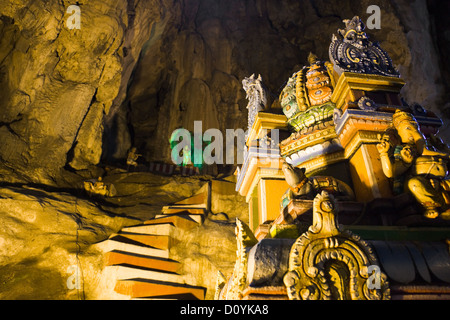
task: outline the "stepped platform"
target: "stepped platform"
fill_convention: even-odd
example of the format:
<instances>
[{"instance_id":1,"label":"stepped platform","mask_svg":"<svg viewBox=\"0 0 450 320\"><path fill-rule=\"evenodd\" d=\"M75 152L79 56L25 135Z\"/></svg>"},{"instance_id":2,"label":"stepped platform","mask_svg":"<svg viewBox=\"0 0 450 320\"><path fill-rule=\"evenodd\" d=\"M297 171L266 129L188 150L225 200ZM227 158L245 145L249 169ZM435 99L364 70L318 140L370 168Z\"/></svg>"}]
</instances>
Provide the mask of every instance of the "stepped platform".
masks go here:
<instances>
[{"instance_id":1,"label":"stepped platform","mask_svg":"<svg viewBox=\"0 0 450 320\"><path fill-rule=\"evenodd\" d=\"M132 298L147 298L170 299L186 299L190 300L194 299L199 300L204 300L206 289L202 287L193 286L182 284L157 281L152 281L140 279L129 279L131 280L118 281L115 287L116 292L129 296Z\"/></svg>"},{"instance_id":2,"label":"stepped platform","mask_svg":"<svg viewBox=\"0 0 450 320\"><path fill-rule=\"evenodd\" d=\"M168 259L138 254L127 252L118 251L114 250L109 252L105 255L105 262L106 266L125 265L131 265L135 267L138 267L163 271L168 272L176 273L180 267L180 263L176 261Z\"/></svg>"}]
</instances>

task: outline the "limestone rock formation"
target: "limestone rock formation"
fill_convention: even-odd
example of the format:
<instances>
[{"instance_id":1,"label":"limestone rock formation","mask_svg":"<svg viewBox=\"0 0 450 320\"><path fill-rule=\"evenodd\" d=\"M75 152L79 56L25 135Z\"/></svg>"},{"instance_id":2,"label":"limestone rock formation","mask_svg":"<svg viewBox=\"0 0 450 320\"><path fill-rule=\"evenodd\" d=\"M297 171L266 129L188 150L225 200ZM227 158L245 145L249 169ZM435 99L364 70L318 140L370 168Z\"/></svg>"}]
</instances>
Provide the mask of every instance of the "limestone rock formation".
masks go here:
<instances>
[{"instance_id":1,"label":"limestone rock formation","mask_svg":"<svg viewBox=\"0 0 450 320\"><path fill-rule=\"evenodd\" d=\"M196 178L165 177L147 173L110 172L104 179L105 183L114 183L118 194L113 198L90 197L80 189L69 189L64 191L48 187L45 190L41 188L7 185L0 187L0 283L0 299L115 299L117 294L112 290L98 289L101 273L105 265L105 254L94 245L103 241L125 227L137 225L154 217L161 212L163 206L193 195L206 181ZM247 206L243 198L234 193L233 183L229 182L219 188L215 188L211 200L211 209L215 211L208 216L204 224L189 231L178 230L174 236L173 247L170 251L170 258L181 262L181 274L191 283L207 288L206 297L211 300L214 294L215 276L218 270L228 270L232 268L233 258L235 254L234 227L233 221L237 217L248 219ZM76 288L69 284L78 269L80 286Z\"/></svg>"},{"instance_id":2,"label":"limestone rock formation","mask_svg":"<svg viewBox=\"0 0 450 320\"><path fill-rule=\"evenodd\" d=\"M137 60L143 43L148 39L152 24L144 22L150 20L155 23L160 20L159 2L145 1L135 5L124 2L79 1L81 22L80 29L69 29L66 24L72 13L66 11L70 2L48 1L44 5L39 1L24 3L20 1L7 1L0 4L2 44L0 50L2 74L1 81L0 135L2 142L0 153L3 166L18 174L21 180L51 184L66 164L77 171L99 163L102 151L103 116L108 114L116 98L123 96L132 69ZM9 178L5 171L4 178Z\"/></svg>"},{"instance_id":3,"label":"limestone rock formation","mask_svg":"<svg viewBox=\"0 0 450 320\"><path fill-rule=\"evenodd\" d=\"M77 290L72 291L66 286L67 280L72 274L71 267L80 265L84 273L86 284L93 283L95 276L102 264L102 256L93 254L89 249L90 245L105 238L110 234L117 231L123 226L136 224L138 220L134 218L115 215L107 212L86 199L82 199L71 194L33 188L1 187L0 212L0 248L0 277L2 285L0 289L0 299L78 299Z\"/></svg>"}]
</instances>

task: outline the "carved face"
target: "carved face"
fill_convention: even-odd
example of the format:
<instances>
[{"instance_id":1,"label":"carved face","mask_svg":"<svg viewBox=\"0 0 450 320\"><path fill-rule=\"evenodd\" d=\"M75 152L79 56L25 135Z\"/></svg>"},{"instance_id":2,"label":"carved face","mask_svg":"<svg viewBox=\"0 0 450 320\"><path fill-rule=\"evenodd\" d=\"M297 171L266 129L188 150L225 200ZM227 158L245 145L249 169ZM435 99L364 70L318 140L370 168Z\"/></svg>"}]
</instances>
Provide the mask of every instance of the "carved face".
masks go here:
<instances>
[{"instance_id":1,"label":"carved face","mask_svg":"<svg viewBox=\"0 0 450 320\"><path fill-rule=\"evenodd\" d=\"M262 80L261 75L258 75L258 78L255 78L255 76L253 73L252 76L244 78L242 81L243 89L247 92L255 90L255 86L258 84L261 84Z\"/></svg>"},{"instance_id":2,"label":"carved face","mask_svg":"<svg viewBox=\"0 0 450 320\"><path fill-rule=\"evenodd\" d=\"M346 25L346 29L341 33L343 37L345 42L351 43L358 47L362 47L367 46L368 42L368 38L365 32L364 33L365 25L358 16L357 16L350 20L343 20Z\"/></svg>"},{"instance_id":3,"label":"carved face","mask_svg":"<svg viewBox=\"0 0 450 320\"><path fill-rule=\"evenodd\" d=\"M414 143L419 141L424 140L424 138L418 127L417 123L413 121L401 121L397 126L397 130L400 137L402 141L402 143Z\"/></svg>"},{"instance_id":4,"label":"carved face","mask_svg":"<svg viewBox=\"0 0 450 320\"><path fill-rule=\"evenodd\" d=\"M254 79L252 82L252 79L246 78L242 81L243 87L243 88L248 94L248 92L250 89L252 83L254 83Z\"/></svg>"},{"instance_id":5,"label":"carved face","mask_svg":"<svg viewBox=\"0 0 450 320\"><path fill-rule=\"evenodd\" d=\"M254 77L254 75L253 75L250 77L245 78L242 81L243 88L246 92L248 94L251 88L255 86L256 81Z\"/></svg>"}]
</instances>

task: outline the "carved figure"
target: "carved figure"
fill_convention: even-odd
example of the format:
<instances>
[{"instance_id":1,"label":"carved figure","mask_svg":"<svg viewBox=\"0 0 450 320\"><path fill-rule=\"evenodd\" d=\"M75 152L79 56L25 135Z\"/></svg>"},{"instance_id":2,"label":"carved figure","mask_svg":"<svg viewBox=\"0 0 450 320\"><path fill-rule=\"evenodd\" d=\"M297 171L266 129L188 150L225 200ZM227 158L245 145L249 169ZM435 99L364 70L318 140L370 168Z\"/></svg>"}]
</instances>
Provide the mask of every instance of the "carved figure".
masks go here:
<instances>
[{"instance_id":1,"label":"carved figure","mask_svg":"<svg viewBox=\"0 0 450 320\"><path fill-rule=\"evenodd\" d=\"M351 188L344 182L329 176L316 176L309 178L305 175L305 169L294 167L285 161L282 162L282 170L285 176L286 181L290 188L290 198L297 199L312 199L319 193L325 190L334 195L341 200L354 200L354 194Z\"/></svg>"},{"instance_id":2,"label":"carved figure","mask_svg":"<svg viewBox=\"0 0 450 320\"><path fill-rule=\"evenodd\" d=\"M389 299L390 293L386 275L381 272L375 255L367 243L349 231L341 229L337 222L337 210L335 200L333 196L324 191L314 198L313 209L313 223L306 232L299 237L291 248L289 260L289 270L284 277L284 281L289 299L296 300L369 300ZM377 270L377 285L373 285L370 272L371 268Z\"/></svg>"},{"instance_id":3,"label":"carved figure","mask_svg":"<svg viewBox=\"0 0 450 320\"><path fill-rule=\"evenodd\" d=\"M404 191L409 191L416 199L420 203L424 210L424 216L428 218L437 218L441 212L443 218L450 218L450 196L448 192L450 189L450 182L446 179L448 172L447 163L450 158L448 153L429 149L426 146L426 140L420 130L417 122L413 115L397 109L393 117L393 129L389 130L381 137L381 142L376 146L379 152L384 174L389 178L394 178L394 183L399 181L403 182Z\"/></svg>"},{"instance_id":4,"label":"carved figure","mask_svg":"<svg viewBox=\"0 0 450 320\"><path fill-rule=\"evenodd\" d=\"M391 60L387 53L375 42L371 42L364 31L365 25L357 15L350 20L342 20L345 24L345 29L338 29L338 35L332 35L332 41L329 48L329 53L330 61L334 64L337 71L341 72L345 71L369 74L377 74L387 76L392 76L399 77L398 71L394 68Z\"/></svg>"},{"instance_id":5,"label":"carved figure","mask_svg":"<svg viewBox=\"0 0 450 320\"><path fill-rule=\"evenodd\" d=\"M94 195L109 196L113 196L116 194L116 190L113 184L106 185L102 180L102 177L100 177L96 180L90 180L84 181L84 188L86 192L90 195L96 194Z\"/></svg>"},{"instance_id":6,"label":"carved figure","mask_svg":"<svg viewBox=\"0 0 450 320\"><path fill-rule=\"evenodd\" d=\"M242 81L243 89L245 90L248 101L247 107L248 111L248 128L251 128L256 118L257 113L261 111L266 107L267 103L267 90L263 84L261 75L258 75L257 79L253 73L251 77L247 77Z\"/></svg>"},{"instance_id":7,"label":"carved figure","mask_svg":"<svg viewBox=\"0 0 450 320\"><path fill-rule=\"evenodd\" d=\"M143 155L139 154L136 153L137 149L136 147L132 147L128 153L127 159L127 163L128 169L130 165L131 166L135 167L139 164L137 164L137 159L141 156Z\"/></svg>"}]
</instances>

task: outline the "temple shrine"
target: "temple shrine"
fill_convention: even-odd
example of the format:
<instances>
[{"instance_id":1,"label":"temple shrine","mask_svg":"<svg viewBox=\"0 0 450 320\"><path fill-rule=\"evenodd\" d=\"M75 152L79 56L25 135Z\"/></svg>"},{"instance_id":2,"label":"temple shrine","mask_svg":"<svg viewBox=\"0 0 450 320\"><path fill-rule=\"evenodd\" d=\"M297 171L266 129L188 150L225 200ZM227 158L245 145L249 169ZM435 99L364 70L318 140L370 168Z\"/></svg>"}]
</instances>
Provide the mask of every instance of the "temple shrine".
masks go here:
<instances>
[{"instance_id":1,"label":"temple shrine","mask_svg":"<svg viewBox=\"0 0 450 320\"><path fill-rule=\"evenodd\" d=\"M309 55L307 65L289 78L279 97L281 108L271 108L265 104L262 79L254 76L245 79L244 87L249 98L249 127L243 163L237 170L236 191L247 199L249 210L249 223L238 220L236 229L237 247L236 264L232 275L218 275L215 299L364 299L450 299L450 184L446 165L450 158L450 150L437 135L443 123L435 114L416 104L407 104L401 97L400 92L405 83L386 52L366 35L363 22L357 17L344 21L345 27L332 36L329 48L329 61L322 61L314 54Z\"/></svg>"}]
</instances>

